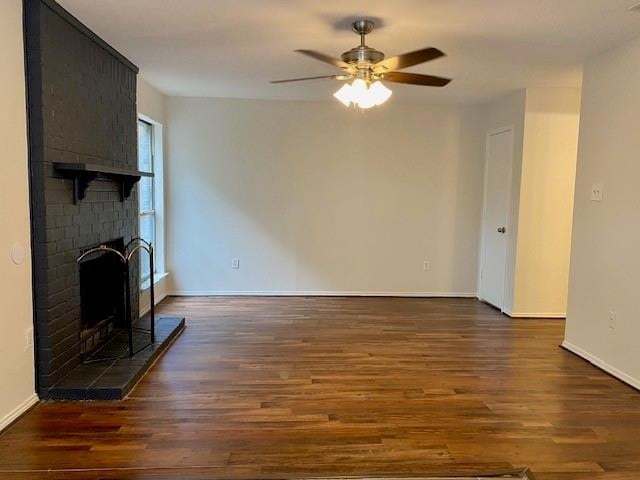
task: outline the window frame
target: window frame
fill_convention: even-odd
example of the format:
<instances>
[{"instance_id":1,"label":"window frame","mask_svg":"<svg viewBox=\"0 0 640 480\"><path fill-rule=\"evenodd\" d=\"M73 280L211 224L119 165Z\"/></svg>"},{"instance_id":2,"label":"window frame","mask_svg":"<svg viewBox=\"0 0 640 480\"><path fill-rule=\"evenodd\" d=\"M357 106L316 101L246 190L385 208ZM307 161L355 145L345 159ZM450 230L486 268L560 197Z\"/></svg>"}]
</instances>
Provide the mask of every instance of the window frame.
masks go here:
<instances>
[{"instance_id":1,"label":"window frame","mask_svg":"<svg viewBox=\"0 0 640 480\"><path fill-rule=\"evenodd\" d=\"M154 277L157 282L164 274L165 269L164 256L164 217L163 158L162 153L163 147L162 124L138 112L137 121L150 126L151 146L151 173L153 173L151 184L151 197L152 210L142 210L141 200L138 196L138 216L139 228L144 217L153 217ZM140 271L140 282L143 289L148 287L150 276L150 272L143 276ZM138 168L140 168L140 159L138 159Z\"/></svg>"},{"instance_id":2,"label":"window frame","mask_svg":"<svg viewBox=\"0 0 640 480\"><path fill-rule=\"evenodd\" d=\"M142 123L149 126L150 134L150 143L151 169L147 172L155 175L155 157L154 126L149 122L141 118L138 118L138 123ZM142 210L140 204L139 209L139 215L155 214L155 191L156 187L154 177L150 177L152 178L151 185L151 198L152 210ZM138 158L138 169L140 169L140 163Z\"/></svg>"}]
</instances>

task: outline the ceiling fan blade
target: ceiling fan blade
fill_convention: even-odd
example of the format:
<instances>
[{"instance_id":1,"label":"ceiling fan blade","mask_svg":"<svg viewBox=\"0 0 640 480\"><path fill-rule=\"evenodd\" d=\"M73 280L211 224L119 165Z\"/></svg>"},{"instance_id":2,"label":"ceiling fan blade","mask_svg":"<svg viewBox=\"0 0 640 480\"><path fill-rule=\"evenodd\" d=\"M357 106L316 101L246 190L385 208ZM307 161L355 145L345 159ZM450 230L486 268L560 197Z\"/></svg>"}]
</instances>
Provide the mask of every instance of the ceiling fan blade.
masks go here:
<instances>
[{"instance_id":1,"label":"ceiling fan blade","mask_svg":"<svg viewBox=\"0 0 640 480\"><path fill-rule=\"evenodd\" d=\"M348 68L349 66L348 64L338 59L312 50L307 50L299 49L294 51L329 64L339 68L344 69Z\"/></svg>"},{"instance_id":2,"label":"ceiling fan blade","mask_svg":"<svg viewBox=\"0 0 640 480\"><path fill-rule=\"evenodd\" d=\"M283 83L303 81L309 80L328 79L342 79L342 77L338 75L327 75L325 76L319 76L299 78L279 80L274 81L270 81L270 83L274 84Z\"/></svg>"},{"instance_id":3,"label":"ceiling fan blade","mask_svg":"<svg viewBox=\"0 0 640 480\"><path fill-rule=\"evenodd\" d=\"M388 58L375 64L375 67L383 67L388 70L396 70L406 68L415 65L433 60L441 57L446 56L443 52L436 48L427 48Z\"/></svg>"},{"instance_id":4,"label":"ceiling fan blade","mask_svg":"<svg viewBox=\"0 0 640 480\"><path fill-rule=\"evenodd\" d=\"M450 83L452 79L428 75L392 71L384 73L382 80L391 82L436 87L443 87Z\"/></svg>"}]
</instances>

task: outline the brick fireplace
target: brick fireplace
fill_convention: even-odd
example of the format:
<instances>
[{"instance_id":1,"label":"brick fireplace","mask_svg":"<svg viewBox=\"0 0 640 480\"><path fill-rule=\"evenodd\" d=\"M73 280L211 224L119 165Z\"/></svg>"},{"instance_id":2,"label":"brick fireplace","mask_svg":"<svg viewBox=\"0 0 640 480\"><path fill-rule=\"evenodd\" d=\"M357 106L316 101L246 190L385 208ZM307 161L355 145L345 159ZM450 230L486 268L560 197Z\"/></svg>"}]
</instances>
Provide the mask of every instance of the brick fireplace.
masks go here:
<instances>
[{"instance_id":1,"label":"brick fireplace","mask_svg":"<svg viewBox=\"0 0 640 480\"><path fill-rule=\"evenodd\" d=\"M110 285L117 278L109 270L109 260L96 259L93 265L80 265L75 261L82 252L97 245L117 243L121 248L138 235L138 205L136 188L124 195L125 185L108 176L97 178L89 184L82 199L77 198L77 184L55 167L59 164L85 164L137 171L136 86L137 67L107 44L52 0L25 0L26 53L29 126L30 187L31 200L37 379L37 389L41 398L50 398L50 389L80 365L83 356L109 336L123 311L119 305L107 305L98 293L82 282L90 277L85 269L94 267L94 274L103 275L104 292L123 287ZM134 260L130 273L131 312L138 312L139 278L137 264ZM83 303L82 293L93 297Z\"/></svg>"}]
</instances>

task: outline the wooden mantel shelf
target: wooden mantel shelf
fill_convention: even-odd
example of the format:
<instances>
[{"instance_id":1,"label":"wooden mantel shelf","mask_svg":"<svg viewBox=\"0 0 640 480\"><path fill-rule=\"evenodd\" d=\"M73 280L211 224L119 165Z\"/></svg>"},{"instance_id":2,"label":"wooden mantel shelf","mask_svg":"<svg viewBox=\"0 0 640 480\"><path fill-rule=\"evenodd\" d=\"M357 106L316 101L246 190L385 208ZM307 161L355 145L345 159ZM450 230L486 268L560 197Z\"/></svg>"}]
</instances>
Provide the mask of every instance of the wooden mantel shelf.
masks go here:
<instances>
[{"instance_id":1,"label":"wooden mantel shelf","mask_svg":"<svg viewBox=\"0 0 640 480\"><path fill-rule=\"evenodd\" d=\"M152 173L129 169L86 163L53 163L55 170L65 177L73 179L74 183L74 204L85 198L86 190L91 182L97 178L107 178L119 183L121 188L121 201L129 197L133 187L143 176L148 177L153 177Z\"/></svg>"}]
</instances>

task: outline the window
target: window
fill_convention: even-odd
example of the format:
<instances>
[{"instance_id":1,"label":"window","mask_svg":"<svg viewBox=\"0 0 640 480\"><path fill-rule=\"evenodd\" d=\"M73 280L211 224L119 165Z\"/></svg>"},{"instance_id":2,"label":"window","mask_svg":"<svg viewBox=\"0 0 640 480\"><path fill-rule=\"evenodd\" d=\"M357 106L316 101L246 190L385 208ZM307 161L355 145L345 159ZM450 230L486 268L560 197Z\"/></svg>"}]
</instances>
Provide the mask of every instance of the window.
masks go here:
<instances>
[{"instance_id":1,"label":"window","mask_svg":"<svg viewBox=\"0 0 640 480\"><path fill-rule=\"evenodd\" d=\"M152 244L156 251L158 247L156 239L158 237L157 206L158 194L158 181L162 181L162 174L152 177L141 177L138 188L139 196L139 231L140 237ZM155 152L157 144L155 140L156 130L155 125L143 119L138 119L138 156L139 170L156 174L156 157ZM150 278L150 267L149 258L146 251L140 250L140 276L143 283ZM154 273L158 273L157 250L154 266Z\"/></svg>"}]
</instances>

